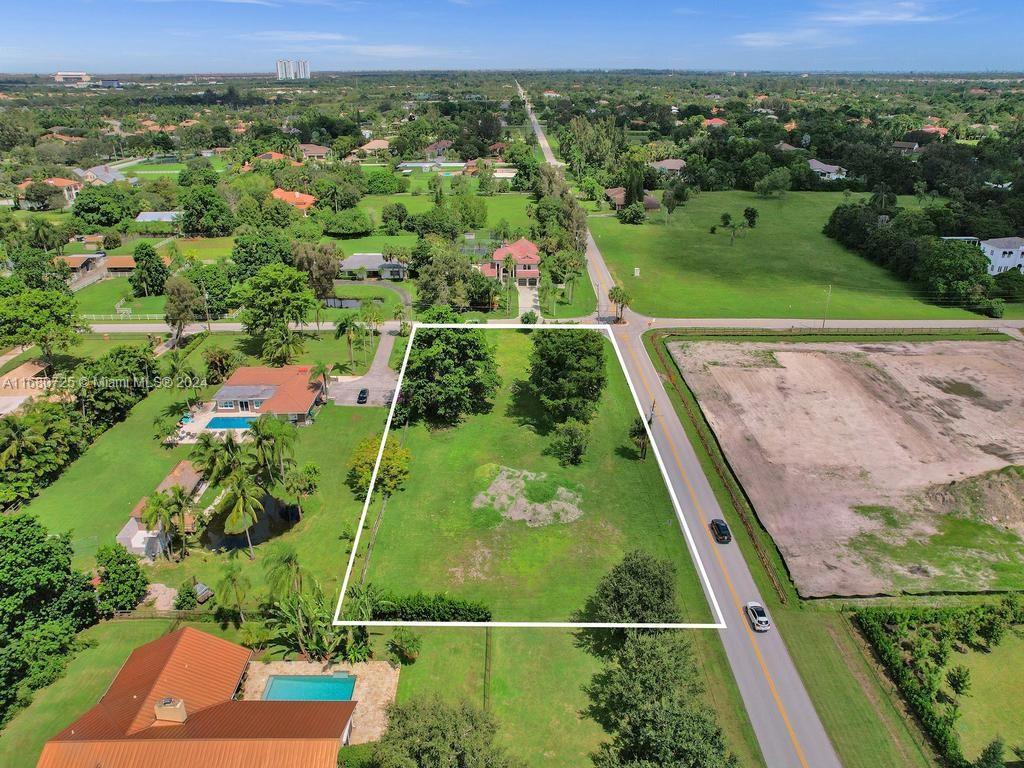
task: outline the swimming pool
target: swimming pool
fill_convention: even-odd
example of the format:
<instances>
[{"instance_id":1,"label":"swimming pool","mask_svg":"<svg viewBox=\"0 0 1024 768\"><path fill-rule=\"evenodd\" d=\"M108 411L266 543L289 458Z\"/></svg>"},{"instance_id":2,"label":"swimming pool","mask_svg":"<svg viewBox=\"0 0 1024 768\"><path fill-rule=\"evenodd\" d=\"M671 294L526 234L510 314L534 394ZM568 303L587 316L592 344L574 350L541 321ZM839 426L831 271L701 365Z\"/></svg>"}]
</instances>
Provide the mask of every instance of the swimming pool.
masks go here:
<instances>
[{"instance_id":1,"label":"swimming pool","mask_svg":"<svg viewBox=\"0 0 1024 768\"><path fill-rule=\"evenodd\" d=\"M271 675L263 694L263 700L274 701L347 701L352 699L356 678L348 673L340 672L330 676L294 675Z\"/></svg>"},{"instance_id":2,"label":"swimming pool","mask_svg":"<svg viewBox=\"0 0 1024 768\"><path fill-rule=\"evenodd\" d=\"M248 428L251 422L257 418L257 416L215 416L210 420L206 426L207 429L216 430L239 429L243 430Z\"/></svg>"}]
</instances>

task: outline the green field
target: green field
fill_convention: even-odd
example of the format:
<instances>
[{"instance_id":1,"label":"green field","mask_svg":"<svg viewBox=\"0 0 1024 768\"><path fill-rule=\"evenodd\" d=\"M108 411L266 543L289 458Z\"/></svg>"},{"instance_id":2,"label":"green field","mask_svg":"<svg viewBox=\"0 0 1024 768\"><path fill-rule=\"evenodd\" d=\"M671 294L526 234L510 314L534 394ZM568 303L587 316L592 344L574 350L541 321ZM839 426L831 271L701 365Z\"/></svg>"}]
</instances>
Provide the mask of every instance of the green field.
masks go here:
<instances>
[{"instance_id":1,"label":"green field","mask_svg":"<svg viewBox=\"0 0 1024 768\"><path fill-rule=\"evenodd\" d=\"M121 309L130 309L133 314L163 314L167 296L134 297L127 278L115 277L90 284L74 294L79 304L79 311L83 314L109 315L116 312L115 306L119 300L126 299Z\"/></svg>"},{"instance_id":2,"label":"green field","mask_svg":"<svg viewBox=\"0 0 1024 768\"><path fill-rule=\"evenodd\" d=\"M568 301L568 291L558 290L553 313L549 306L543 306L541 312L544 317L560 319L561 318L576 318L585 316L594 312L597 307L597 301L592 283L585 271L583 276L578 280L573 290L572 301Z\"/></svg>"},{"instance_id":3,"label":"green field","mask_svg":"<svg viewBox=\"0 0 1024 768\"><path fill-rule=\"evenodd\" d=\"M124 333L109 335L86 333L79 336L79 343L66 352L54 354L54 365L57 372L70 372L74 367L87 360L96 358L119 345L145 343L150 336L158 336L158 334ZM39 358L42 352L36 347L31 347L13 358L0 368L0 374L7 372L29 360Z\"/></svg>"},{"instance_id":4,"label":"green field","mask_svg":"<svg viewBox=\"0 0 1024 768\"><path fill-rule=\"evenodd\" d=\"M505 193L480 198L486 203L488 214L486 225L477 232L482 235L495 226L503 219L507 220L512 227L525 229L529 228L531 221L526 214L527 205L531 200L530 196L522 193ZM370 213L375 224L379 225L381 220L381 211L388 203L402 203L413 214L422 213L433 207L433 195L425 193L418 195L403 193L395 195L370 195L362 198L358 206ZM475 189L476 180L471 180L469 189Z\"/></svg>"},{"instance_id":5,"label":"green field","mask_svg":"<svg viewBox=\"0 0 1024 768\"><path fill-rule=\"evenodd\" d=\"M991 652L971 651L966 654L953 653L949 665L962 664L970 670L971 688L966 696L959 697L962 716L957 726L965 756L973 761L995 736L1001 736L1010 747L1022 746L1021 692L1024 688L1024 632L1019 629L1009 632L1004 640Z\"/></svg>"},{"instance_id":6,"label":"green field","mask_svg":"<svg viewBox=\"0 0 1024 768\"><path fill-rule=\"evenodd\" d=\"M773 541L755 518L736 479L727 473L724 481L720 476L698 433L702 433L707 445L716 446L713 434L701 416L696 402L667 353L663 364L656 351L663 344L648 333L643 340L665 382L669 397L687 433L736 541L743 551L764 602L782 634L807 690L845 768L876 768L880 766L899 766L903 768L935 768L933 756L918 728L895 702L899 697L847 619L828 602L804 603L799 599ZM861 337L839 336L836 340L885 339L881 334ZM743 519L750 521L754 536L750 536ZM714 448L720 466L724 466L720 450ZM768 565L759 562L762 555ZM732 503L739 498L741 506Z\"/></svg>"},{"instance_id":7,"label":"green field","mask_svg":"<svg viewBox=\"0 0 1024 768\"><path fill-rule=\"evenodd\" d=\"M145 162L131 165L120 168L127 177L138 176L144 179L162 176L176 176L186 168L186 164L179 162L162 163L158 162ZM219 173L225 172L228 163L221 157L215 156L208 159L212 167Z\"/></svg>"},{"instance_id":8,"label":"green field","mask_svg":"<svg viewBox=\"0 0 1024 768\"><path fill-rule=\"evenodd\" d=\"M97 547L112 541L139 499L150 494L177 462L188 457L189 446L165 447L154 438L154 423L160 418L180 415L186 411L186 392L159 388L134 407L126 419L108 430L50 486L22 509L37 516L52 531L71 530L75 568L91 568ZM311 452L323 454L318 461L324 470L324 493L331 492L331 503L342 504L351 494L343 495L328 483L330 462L347 462L349 442L379 428L374 409L349 409L326 406L318 417L324 417L324 427L317 424L300 430L300 442L309 440L314 447ZM320 341L309 340L305 351L296 362L307 363L320 359L331 362L348 360L345 339L334 339L332 334L325 334ZM243 336L235 334L214 334L190 353L189 362L202 371L201 350L212 345L246 349ZM330 431L332 423L337 431L338 449L318 449L321 433ZM338 569L331 563L322 563L317 573L323 578L331 577ZM202 567L199 552L182 566L188 569ZM356 374L367 366L357 350ZM180 575L167 574L172 587L181 582ZM213 385L200 393L209 397L217 388ZM338 520L336 530L340 532L344 521ZM118 335L111 344L123 343ZM314 527L311 522L303 531ZM372 349L366 357L372 360Z\"/></svg>"},{"instance_id":9,"label":"green field","mask_svg":"<svg viewBox=\"0 0 1024 768\"><path fill-rule=\"evenodd\" d=\"M421 423L399 433L413 457L407 488L390 499L368 569L368 581L395 592L442 591L488 604L496 620L564 621L583 606L601 578L630 550L639 548L675 563L682 621L709 622L710 613L658 466L651 456L641 463L626 435L638 413L609 342L605 346L609 381L592 423L592 438L583 465L565 468L544 452L549 441L531 424L538 414L530 392L514 384L528 376L529 334L506 331L492 331L502 382L490 413L469 416L455 429L430 429ZM544 505L564 489L581 495L576 503L582 515L571 522L528 527L524 522L507 520L493 506L472 507L474 497L489 487L501 466L541 474L525 480L519 492L532 502ZM572 578L566 578L566 566L572 564Z\"/></svg>"},{"instance_id":10,"label":"green field","mask_svg":"<svg viewBox=\"0 0 1024 768\"><path fill-rule=\"evenodd\" d=\"M800 192L787 194L784 198L764 200L749 192L703 192L675 211L667 224L665 211L653 213L648 223L637 227L621 224L613 217L591 217L589 226L616 281L625 286L633 298L632 309L653 317L711 317L820 318L825 314L829 284L832 288L828 317L859 319L982 319L966 310L940 307L921 301L922 292L825 236L821 231L832 210L843 201L842 193ZM747 206L758 208L760 215L756 228L741 233L731 245L729 232L708 233L724 211L739 219ZM1009 306L1006 315L1016 315L1021 307ZM917 205L912 198L901 198L901 205ZM640 278L633 277L635 267L640 267Z\"/></svg>"},{"instance_id":11,"label":"green field","mask_svg":"<svg viewBox=\"0 0 1024 768\"><path fill-rule=\"evenodd\" d=\"M203 262L214 262L222 258L226 258L230 256L234 240L233 235L223 237L199 238L176 238L174 242L180 254L189 258L194 258ZM161 251L166 252L169 248L169 244Z\"/></svg>"},{"instance_id":12,"label":"green field","mask_svg":"<svg viewBox=\"0 0 1024 768\"><path fill-rule=\"evenodd\" d=\"M106 255L132 255L135 247L142 242L147 242L154 246L168 238L162 237L132 237L126 236L122 238L122 244L116 248L105 250ZM84 254L95 253L85 248L85 243L76 243L67 243L64 249L64 254L69 255Z\"/></svg>"}]
</instances>

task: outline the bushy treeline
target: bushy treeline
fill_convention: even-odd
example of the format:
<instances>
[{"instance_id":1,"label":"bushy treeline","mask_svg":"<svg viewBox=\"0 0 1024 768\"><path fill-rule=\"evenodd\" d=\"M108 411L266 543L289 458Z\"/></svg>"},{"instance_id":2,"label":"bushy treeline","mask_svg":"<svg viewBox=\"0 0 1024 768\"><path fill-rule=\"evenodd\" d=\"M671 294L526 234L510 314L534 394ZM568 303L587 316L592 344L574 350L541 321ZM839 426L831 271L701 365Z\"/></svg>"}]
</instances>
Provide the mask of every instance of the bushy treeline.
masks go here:
<instances>
[{"instance_id":1,"label":"bushy treeline","mask_svg":"<svg viewBox=\"0 0 1024 768\"><path fill-rule=\"evenodd\" d=\"M376 620L393 621L431 621L452 622L457 621L490 622L492 617L491 610L482 602L452 597L446 594L418 592L410 595L385 594L374 607L372 619Z\"/></svg>"}]
</instances>

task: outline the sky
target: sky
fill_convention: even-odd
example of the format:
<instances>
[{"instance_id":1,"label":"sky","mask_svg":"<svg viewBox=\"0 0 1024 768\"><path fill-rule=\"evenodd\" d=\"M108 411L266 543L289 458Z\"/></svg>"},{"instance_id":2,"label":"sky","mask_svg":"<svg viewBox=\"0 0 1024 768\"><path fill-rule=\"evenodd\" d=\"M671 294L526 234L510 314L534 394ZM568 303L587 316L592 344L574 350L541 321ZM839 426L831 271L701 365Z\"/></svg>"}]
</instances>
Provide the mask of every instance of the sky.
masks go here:
<instances>
[{"instance_id":1,"label":"sky","mask_svg":"<svg viewBox=\"0 0 1024 768\"><path fill-rule=\"evenodd\" d=\"M313 70L480 69L634 69L829 71L1016 71L1024 69L1020 32L1024 29L1024 0L579 0L42 0L0 0L0 72L16 73L82 70L98 73L272 72L277 58L306 58Z\"/></svg>"}]
</instances>

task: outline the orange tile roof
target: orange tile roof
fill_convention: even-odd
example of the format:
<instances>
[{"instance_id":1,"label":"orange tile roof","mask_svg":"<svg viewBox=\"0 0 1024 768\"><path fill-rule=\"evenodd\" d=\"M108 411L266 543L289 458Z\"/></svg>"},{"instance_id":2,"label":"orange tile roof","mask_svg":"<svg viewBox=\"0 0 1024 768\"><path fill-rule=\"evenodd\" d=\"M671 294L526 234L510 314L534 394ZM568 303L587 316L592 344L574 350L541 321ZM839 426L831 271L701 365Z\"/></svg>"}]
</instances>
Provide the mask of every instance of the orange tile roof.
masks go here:
<instances>
[{"instance_id":1,"label":"orange tile roof","mask_svg":"<svg viewBox=\"0 0 1024 768\"><path fill-rule=\"evenodd\" d=\"M257 413L270 413L279 415L304 414L309 412L320 392L321 386L319 381L309 382L310 366L291 365L277 368L262 366L246 366L238 368L224 383L224 387L243 386L265 386L274 388L273 394L264 401Z\"/></svg>"},{"instance_id":2,"label":"orange tile roof","mask_svg":"<svg viewBox=\"0 0 1024 768\"><path fill-rule=\"evenodd\" d=\"M704 119L704 126L709 127L719 127L727 125L729 123L725 120L720 118L714 117L716 118Z\"/></svg>"},{"instance_id":3,"label":"orange tile roof","mask_svg":"<svg viewBox=\"0 0 1024 768\"><path fill-rule=\"evenodd\" d=\"M232 698L251 655L250 650L192 628L184 628L134 650L98 704L46 743L36 768L214 768L332 768L356 703L350 702L236 701ZM154 706L167 696L182 700L187 717L183 723L156 720Z\"/></svg>"},{"instance_id":4,"label":"orange tile roof","mask_svg":"<svg viewBox=\"0 0 1024 768\"><path fill-rule=\"evenodd\" d=\"M105 266L109 269L134 269L136 265L134 257L129 255L124 255L122 256L108 256L105 261Z\"/></svg>"},{"instance_id":5,"label":"orange tile roof","mask_svg":"<svg viewBox=\"0 0 1024 768\"><path fill-rule=\"evenodd\" d=\"M273 190L271 196L301 210L307 210L316 203L317 198L311 195L295 191L289 191L278 187Z\"/></svg>"},{"instance_id":6,"label":"orange tile roof","mask_svg":"<svg viewBox=\"0 0 1024 768\"><path fill-rule=\"evenodd\" d=\"M67 264L70 268L75 269L80 267L85 263L91 260L100 258L94 254L86 254L84 255L61 255L57 257L57 259Z\"/></svg>"},{"instance_id":7,"label":"orange tile roof","mask_svg":"<svg viewBox=\"0 0 1024 768\"><path fill-rule=\"evenodd\" d=\"M539 264L540 259L538 246L531 241L525 238L521 238L512 243L503 245L495 250L492 256L492 260L496 262L501 262L507 256L512 256L515 261L518 265Z\"/></svg>"}]
</instances>

